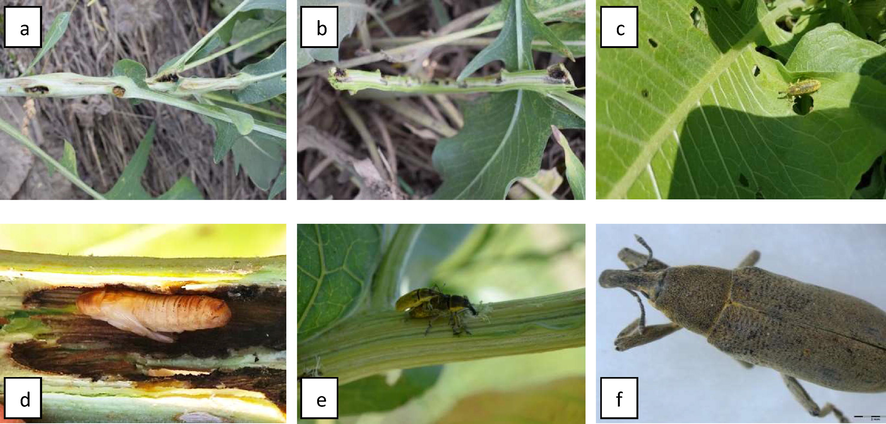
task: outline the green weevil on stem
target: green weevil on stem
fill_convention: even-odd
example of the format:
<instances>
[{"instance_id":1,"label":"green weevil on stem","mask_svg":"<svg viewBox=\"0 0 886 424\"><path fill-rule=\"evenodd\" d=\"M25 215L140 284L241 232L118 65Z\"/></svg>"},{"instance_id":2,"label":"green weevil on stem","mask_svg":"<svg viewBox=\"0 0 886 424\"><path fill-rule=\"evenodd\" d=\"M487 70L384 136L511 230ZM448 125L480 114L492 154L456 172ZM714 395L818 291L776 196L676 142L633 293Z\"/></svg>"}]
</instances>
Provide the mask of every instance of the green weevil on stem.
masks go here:
<instances>
[{"instance_id":1,"label":"green weevil on stem","mask_svg":"<svg viewBox=\"0 0 886 424\"><path fill-rule=\"evenodd\" d=\"M649 252L647 256L625 247L617 256L630 270L605 270L598 279L603 288L623 288L640 301L641 316L619 333L615 341L616 350L622 351L658 340L682 328L705 336L710 344L734 358L747 368L757 364L778 371L790 392L812 416L822 417L832 412L842 422L849 422L840 410L828 403L819 408L797 380L803 380L839 391L866 393L886 392L886 312L866 301L843 293L806 283L754 267L761 255L754 250L734 270L705 266L688 266L672 267L652 257L652 249L637 235L638 242ZM642 302L637 292L646 297L648 302L671 320L669 324L646 326Z\"/></svg>"}]
</instances>

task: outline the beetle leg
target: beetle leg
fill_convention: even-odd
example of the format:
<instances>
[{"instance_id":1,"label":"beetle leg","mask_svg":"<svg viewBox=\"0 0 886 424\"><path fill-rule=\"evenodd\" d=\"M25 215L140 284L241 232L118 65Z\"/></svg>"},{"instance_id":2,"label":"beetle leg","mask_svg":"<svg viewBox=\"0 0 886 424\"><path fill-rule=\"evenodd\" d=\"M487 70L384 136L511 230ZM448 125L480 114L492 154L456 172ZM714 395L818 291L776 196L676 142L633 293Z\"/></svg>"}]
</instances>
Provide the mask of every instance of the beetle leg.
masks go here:
<instances>
[{"instance_id":1,"label":"beetle leg","mask_svg":"<svg viewBox=\"0 0 886 424\"><path fill-rule=\"evenodd\" d=\"M795 397L812 416L823 417L832 412L841 423L848 423L849 421L840 410L839 410L830 403L826 403L824 407L820 408L811 398L806 391L795 378L784 374L781 374L784 381L792 395Z\"/></svg>"},{"instance_id":2,"label":"beetle leg","mask_svg":"<svg viewBox=\"0 0 886 424\"><path fill-rule=\"evenodd\" d=\"M428 327L426 330L424 335L427 336L432 326L432 322L436 320L441 315L438 315L428 320Z\"/></svg>"},{"instance_id":3,"label":"beetle leg","mask_svg":"<svg viewBox=\"0 0 886 424\"><path fill-rule=\"evenodd\" d=\"M740 263L737 268L749 267L753 266L759 261L760 257L760 252L756 250L752 250Z\"/></svg>"},{"instance_id":4,"label":"beetle leg","mask_svg":"<svg viewBox=\"0 0 886 424\"><path fill-rule=\"evenodd\" d=\"M643 332L637 331L640 319L637 319L620 332L615 341L615 346L617 351L623 351L658 340L682 328L678 324L672 323L644 327Z\"/></svg>"}]
</instances>

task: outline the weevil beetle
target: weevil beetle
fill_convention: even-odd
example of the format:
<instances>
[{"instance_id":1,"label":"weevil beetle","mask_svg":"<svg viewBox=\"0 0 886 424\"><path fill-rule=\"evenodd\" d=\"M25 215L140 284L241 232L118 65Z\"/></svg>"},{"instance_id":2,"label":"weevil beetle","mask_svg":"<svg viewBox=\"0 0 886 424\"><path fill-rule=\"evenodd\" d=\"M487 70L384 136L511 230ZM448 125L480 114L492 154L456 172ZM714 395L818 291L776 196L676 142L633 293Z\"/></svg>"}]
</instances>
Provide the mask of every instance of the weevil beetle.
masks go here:
<instances>
[{"instance_id":1,"label":"weevil beetle","mask_svg":"<svg viewBox=\"0 0 886 424\"><path fill-rule=\"evenodd\" d=\"M821 84L818 80L810 79L802 80L790 85L785 91L779 91L778 94L784 94L786 99L791 99L807 94L811 94L817 91L821 88Z\"/></svg>"},{"instance_id":2,"label":"weevil beetle","mask_svg":"<svg viewBox=\"0 0 886 424\"><path fill-rule=\"evenodd\" d=\"M811 415L823 417L832 412L842 422L849 422L841 411L828 402L820 408L797 381L804 380L825 387L846 392L875 393L886 392L886 312L874 305L856 297L796 280L754 267L760 256L755 250L733 270L704 266L687 266L673 267L652 258L652 249L638 236L637 241L648 250L647 256L625 248L617 256L630 270L605 270L598 279L603 288L623 288L638 299L642 315L618 334L615 341L616 350L622 351L658 340L682 328L704 335L709 343L746 366L761 365L778 371L791 393ZM671 323L646 327L642 302L637 292L646 297L648 302L670 319Z\"/></svg>"},{"instance_id":3,"label":"weevil beetle","mask_svg":"<svg viewBox=\"0 0 886 424\"><path fill-rule=\"evenodd\" d=\"M430 318L428 324L425 335L430 331L433 321L448 313L454 335L459 335L462 331L471 334L467 327L463 323L460 314L469 309L476 317L477 313L467 296L443 294L435 284L432 288L423 288L414 290L400 297L397 301L395 306L398 311L409 311L409 318Z\"/></svg>"}]
</instances>

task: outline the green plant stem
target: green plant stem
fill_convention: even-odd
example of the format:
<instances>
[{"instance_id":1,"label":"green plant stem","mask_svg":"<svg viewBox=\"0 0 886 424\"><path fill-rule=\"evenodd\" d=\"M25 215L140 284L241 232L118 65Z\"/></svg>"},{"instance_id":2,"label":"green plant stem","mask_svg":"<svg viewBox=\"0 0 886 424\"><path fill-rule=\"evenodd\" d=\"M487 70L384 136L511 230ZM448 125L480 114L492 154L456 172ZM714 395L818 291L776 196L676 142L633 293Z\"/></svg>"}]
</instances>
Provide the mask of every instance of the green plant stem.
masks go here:
<instances>
[{"instance_id":1,"label":"green plant stem","mask_svg":"<svg viewBox=\"0 0 886 424\"><path fill-rule=\"evenodd\" d=\"M55 73L8 79L0 79L0 96L13 97L43 97L74 98L92 95L116 95L113 88L122 86L126 91L121 98L132 98L129 87L136 87L132 80L124 76L92 77L71 73ZM179 82L157 82L152 79L146 79L145 82L150 90L182 97L222 90L239 90L266 79L278 77L285 74L285 69L277 72L260 75L241 73L231 77L217 78L180 77Z\"/></svg>"},{"instance_id":2,"label":"green plant stem","mask_svg":"<svg viewBox=\"0 0 886 424\"><path fill-rule=\"evenodd\" d=\"M285 24L280 26L265 30L238 42L226 48L212 54L202 59L189 63L180 71L183 72L209 62L216 58L256 40L260 39L270 34L280 30L285 30L286 26Z\"/></svg>"},{"instance_id":3,"label":"green plant stem","mask_svg":"<svg viewBox=\"0 0 886 424\"><path fill-rule=\"evenodd\" d=\"M393 56L411 52L418 49L425 49L451 43L455 41L498 30L503 27L503 21L449 34L444 36L426 40L416 43L348 60L342 61L337 65L342 68L350 68L382 60L387 60ZM544 22L548 18L557 14L579 8L584 9L586 1L574 1L569 3L534 14L536 17ZM298 71L298 77L304 77L322 75L327 72L324 67L314 67Z\"/></svg>"},{"instance_id":4,"label":"green plant stem","mask_svg":"<svg viewBox=\"0 0 886 424\"><path fill-rule=\"evenodd\" d=\"M394 304L399 282L401 281L404 269L410 258L415 244L424 227L423 225L407 224L402 224L397 227L396 232L392 239L376 272L370 295L369 307L378 310L388 309Z\"/></svg>"},{"instance_id":5,"label":"green plant stem","mask_svg":"<svg viewBox=\"0 0 886 424\"><path fill-rule=\"evenodd\" d=\"M31 140L5 121L0 118L0 130L8 134L20 142L33 153L42 159L48 166L52 166L61 174L76 186L83 190L92 197L98 200L105 200L104 196L96 191L83 181L76 175L63 166L51 156L44 151Z\"/></svg>"},{"instance_id":6,"label":"green plant stem","mask_svg":"<svg viewBox=\"0 0 886 424\"><path fill-rule=\"evenodd\" d=\"M198 52L203 46L207 42L229 21L234 18L241 9L251 3L251 0L245 0L235 8L220 22L177 60L166 69L159 76L171 74L179 72L192 56Z\"/></svg>"},{"instance_id":7,"label":"green plant stem","mask_svg":"<svg viewBox=\"0 0 886 424\"><path fill-rule=\"evenodd\" d=\"M330 68L328 80L336 90L347 90L353 94L363 89L372 89L382 91L392 91L408 93L424 93L428 94L486 92L500 92L523 89L544 92L576 90L572 77L561 63L544 70L509 72L503 69L499 74L482 77L469 77L460 82L452 79L436 79L425 82L409 76L382 76L380 71L370 72L350 69Z\"/></svg>"},{"instance_id":8,"label":"green plant stem","mask_svg":"<svg viewBox=\"0 0 886 424\"><path fill-rule=\"evenodd\" d=\"M220 103L224 103L236 106L240 108L263 114L271 117L280 119L285 121L286 117L285 115L268 109L249 104L244 104L236 101L229 98L210 93L208 93L203 95L204 98Z\"/></svg>"},{"instance_id":9,"label":"green plant stem","mask_svg":"<svg viewBox=\"0 0 886 424\"><path fill-rule=\"evenodd\" d=\"M585 346L585 288L552 295L478 306L478 312L488 317L488 322L468 314L464 320L473 335L454 336L444 317L436 321L429 334L425 336L428 319L406 319L407 314L390 310L354 315L320 336L298 343L298 371L313 370L319 360L321 375L338 377L340 385L392 369L403 369L501 356L542 352Z\"/></svg>"},{"instance_id":10,"label":"green plant stem","mask_svg":"<svg viewBox=\"0 0 886 424\"><path fill-rule=\"evenodd\" d=\"M386 48L402 46L420 42L429 39L425 37L415 36L406 36L404 37L385 37L373 39L373 44L380 48ZM492 43L496 39L492 37L482 37L478 38L468 38L454 41L448 44L455 46L461 46L484 47ZM584 41L562 41L565 46L575 46L579 47L588 44ZM550 43L544 40L534 40L531 44L534 46L552 47Z\"/></svg>"}]
</instances>

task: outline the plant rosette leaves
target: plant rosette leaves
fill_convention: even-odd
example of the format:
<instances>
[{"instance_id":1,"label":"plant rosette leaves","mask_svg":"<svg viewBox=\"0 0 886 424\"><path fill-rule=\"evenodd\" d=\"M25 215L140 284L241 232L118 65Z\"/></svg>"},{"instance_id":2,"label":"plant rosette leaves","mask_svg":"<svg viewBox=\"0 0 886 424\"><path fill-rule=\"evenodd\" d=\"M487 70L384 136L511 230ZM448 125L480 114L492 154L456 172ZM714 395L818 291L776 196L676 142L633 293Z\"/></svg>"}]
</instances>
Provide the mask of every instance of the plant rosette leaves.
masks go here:
<instances>
[{"instance_id":1,"label":"plant rosette leaves","mask_svg":"<svg viewBox=\"0 0 886 424\"><path fill-rule=\"evenodd\" d=\"M848 198L875 159L886 151L886 87L883 66L886 48L860 38L834 24L810 30L800 38L779 28L775 21L805 4L797 1L779 2L770 10L763 0L742 2L736 11L717 2L683 0L675 2L645 2L640 10L663 19L648 20L638 49L597 49L597 197L602 198ZM820 90L790 100L779 94L797 80L814 79L821 83ZM788 59L787 65L756 51L761 45ZM604 5L622 5L623 1L606 1ZM686 18L686 10L692 10L694 19ZM811 105L811 111L802 110L800 104Z\"/></svg>"},{"instance_id":2,"label":"plant rosette leaves","mask_svg":"<svg viewBox=\"0 0 886 424\"><path fill-rule=\"evenodd\" d=\"M370 284L381 256L382 242L382 228L377 225L298 225L297 276L297 333L300 344L327 330L354 311L368 294Z\"/></svg>"},{"instance_id":3,"label":"plant rosette leaves","mask_svg":"<svg viewBox=\"0 0 886 424\"><path fill-rule=\"evenodd\" d=\"M300 0L298 6L336 6L339 8L338 13L338 40L340 46L342 40L352 33L358 22L364 19L369 8L364 0ZM299 47L297 50L297 70L315 61L326 61L339 62L339 48L303 48ZM300 14L296 20L298 23L298 34L301 34L300 27L301 21Z\"/></svg>"},{"instance_id":4,"label":"plant rosette leaves","mask_svg":"<svg viewBox=\"0 0 886 424\"><path fill-rule=\"evenodd\" d=\"M544 95L533 91L518 90L487 96L467 105L465 113L465 126L455 137L441 140L434 150L432 158L434 166L443 178L443 183L434 195L434 199L503 199L511 185L518 177L534 177L540 169L543 152L549 138L551 124L560 128L584 128L584 121Z\"/></svg>"}]
</instances>

